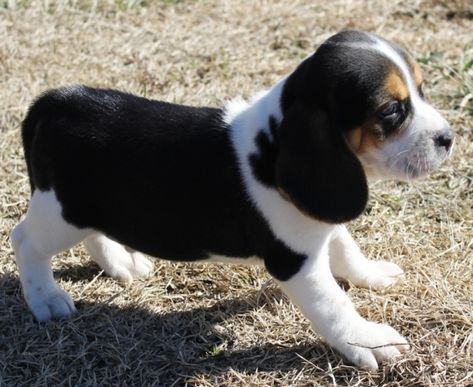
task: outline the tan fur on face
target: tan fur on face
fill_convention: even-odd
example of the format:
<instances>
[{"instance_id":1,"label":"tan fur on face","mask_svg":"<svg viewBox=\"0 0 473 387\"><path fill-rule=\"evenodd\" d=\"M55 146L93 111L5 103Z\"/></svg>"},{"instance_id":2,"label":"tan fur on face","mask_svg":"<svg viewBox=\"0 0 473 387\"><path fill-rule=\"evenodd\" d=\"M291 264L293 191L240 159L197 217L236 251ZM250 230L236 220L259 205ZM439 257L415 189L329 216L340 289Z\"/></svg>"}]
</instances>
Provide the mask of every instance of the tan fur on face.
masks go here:
<instances>
[{"instance_id":1,"label":"tan fur on face","mask_svg":"<svg viewBox=\"0 0 473 387\"><path fill-rule=\"evenodd\" d=\"M391 96L400 101L406 99L409 95L408 87L397 72L391 71L386 78L385 85L385 89Z\"/></svg>"},{"instance_id":2,"label":"tan fur on face","mask_svg":"<svg viewBox=\"0 0 473 387\"><path fill-rule=\"evenodd\" d=\"M410 64L412 68L414 76L415 81L417 86L421 85L423 81L422 71L418 63L411 61Z\"/></svg>"},{"instance_id":3,"label":"tan fur on face","mask_svg":"<svg viewBox=\"0 0 473 387\"><path fill-rule=\"evenodd\" d=\"M349 132L346 137L348 145L352 151L356 154L360 154L365 153L370 149L380 146L381 141L378 136L374 133L361 126Z\"/></svg>"}]
</instances>

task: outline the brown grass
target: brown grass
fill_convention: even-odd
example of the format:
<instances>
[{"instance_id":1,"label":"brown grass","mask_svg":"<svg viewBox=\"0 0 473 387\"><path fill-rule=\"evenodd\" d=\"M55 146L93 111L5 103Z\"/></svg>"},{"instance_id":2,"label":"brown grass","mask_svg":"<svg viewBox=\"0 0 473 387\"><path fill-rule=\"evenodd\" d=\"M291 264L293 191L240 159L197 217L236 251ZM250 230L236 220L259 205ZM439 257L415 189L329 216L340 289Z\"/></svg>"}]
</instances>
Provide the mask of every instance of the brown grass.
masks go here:
<instances>
[{"instance_id":1,"label":"brown grass","mask_svg":"<svg viewBox=\"0 0 473 387\"><path fill-rule=\"evenodd\" d=\"M293 386L300 385L432 385L466 386L473 384L473 209L473 135L472 131L473 9L471 1L336 0L332 1L162 1L0 0L0 385L261 385ZM38 325L27 310L21 294L15 265L8 233L26 211L29 189L20 143L19 126L29 103L41 90L66 84L77 83L117 88L165 100L197 105L220 105L227 99L241 93L244 97L268 86L293 69L308 52L333 33L349 26L377 32L407 47L422 64L428 97L444 112L457 133L455 156L433 176L417 184L375 183L367 213L349 226L367 255L375 259L389 259L401 265L407 272L407 280L382 294L351 287L348 292L362 315L374 321L385 321L400 330L412 344L412 351L372 373L349 367L310 330L309 323L279 291L262 269L236 266L173 264L157 261L153 277L125 287L104 276L79 247L57 258L54 268L60 284L74 296L79 312L69 320Z\"/></svg>"}]
</instances>

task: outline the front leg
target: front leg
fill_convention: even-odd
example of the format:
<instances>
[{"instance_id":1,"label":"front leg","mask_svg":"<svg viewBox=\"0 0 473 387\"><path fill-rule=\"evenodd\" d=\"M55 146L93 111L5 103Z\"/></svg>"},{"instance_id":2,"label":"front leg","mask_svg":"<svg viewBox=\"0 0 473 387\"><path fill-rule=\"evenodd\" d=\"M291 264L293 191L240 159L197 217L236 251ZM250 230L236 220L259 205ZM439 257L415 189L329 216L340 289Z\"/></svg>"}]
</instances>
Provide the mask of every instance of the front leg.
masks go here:
<instances>
[{"instance_id":1,"label":"front leg","mask_svg":"<svg viewBox=\"0 0 473 387\"><path fill-rule=\"evenodd\" d=\"M384 261L375 261L369 260L364 256L346 228L342 225L337 227L332 236L329 247L330 265L333 276L347 280L357 286L376 289L383 289L392 285L402 277L403 271L399 266L393 263Z\"/></svg>"},{"instance_id":2,"label":"front leg","mask_svg":"<svg viewBox=\"0 0 473 387\"><path fill-rule=\"evenodd\" d=\"M377 369L379 363L392 358L398 355L409 347L405 339L390 326L367 321L358 314L347 295L340 289L331 273L328 252L328 244L325 242L316 253L306 259L298 271L287 280L277 281L294 303L298 305L306 317L311 321L313 328L325 338L326 342L344 355L350 362L361 367L371 369ZM270 265L266 265L270 271Z\"/></svg>"}]
</instances>

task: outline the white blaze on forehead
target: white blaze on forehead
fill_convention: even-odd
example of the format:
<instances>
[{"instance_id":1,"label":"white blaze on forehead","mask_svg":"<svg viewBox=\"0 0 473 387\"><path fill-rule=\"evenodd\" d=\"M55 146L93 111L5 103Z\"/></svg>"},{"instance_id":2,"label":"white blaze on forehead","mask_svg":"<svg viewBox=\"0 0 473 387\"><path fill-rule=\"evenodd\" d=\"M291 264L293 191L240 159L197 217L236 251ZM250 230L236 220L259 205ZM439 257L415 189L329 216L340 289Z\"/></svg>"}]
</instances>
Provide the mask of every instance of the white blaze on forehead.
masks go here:
<instances>
[{"instance_id":1,"label":"white blaze on forehead","mask_svg":"<svg viewBox=\"0 0 473 387\"><path fill-rule=\"evenodd\" d=\"M414 79L413 74L408 65L405 59L393 48L388 44L381 40L377 39L374 48L392 61L397 67L400 71L404 79L407 84L411 97L420 99L420 96Z\"/></svg>"},{"instance_id":2,"label":"white blaze on forehead","mask_svg":"<svg viewBox=\"0 0 473 387\"><path fill-rule=\"evenodd\" d=\"M370 36L370 42L350 42L334 43L336 44L345 46L356 49L373 50L388 58L392 62L393 62L400 71L409 89L410 95L421 100L412 72L404 58L393 48L387 43L377 38Z\"/></svg>"}]
</instances>

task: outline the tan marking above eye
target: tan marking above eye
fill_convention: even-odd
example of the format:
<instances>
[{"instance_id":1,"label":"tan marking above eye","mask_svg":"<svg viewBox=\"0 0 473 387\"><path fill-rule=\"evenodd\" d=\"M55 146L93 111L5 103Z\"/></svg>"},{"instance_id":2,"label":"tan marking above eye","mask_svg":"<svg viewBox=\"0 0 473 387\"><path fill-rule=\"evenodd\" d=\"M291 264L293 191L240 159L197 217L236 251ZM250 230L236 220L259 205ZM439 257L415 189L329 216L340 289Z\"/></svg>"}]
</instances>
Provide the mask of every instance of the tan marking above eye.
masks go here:
<instances>
[{"instance_id":1,"label":"tan marking above eye","mask_svg":"<svg viewBox=\"0 0 473 387\"><path fill-rule=\"evenodd\" d=\"M409 97L409 92L408 88L406 84L398 73L394 71L391 71L386 78L385 83L385 90L393 97L398 100L404 100Z\"/></svg>"},{"instance_id":2,"label":"tan marking above eye","mask_svg":"<svg viewBox=\"0 0 473 387\"><path fill-rule=\"evenodd\" d=\"M416 84L416 86L420 86L423 82L422 70L421 69L418 63L417 63L413 61L410 63L412 68Z\"/></svg>"}]
</instances>

